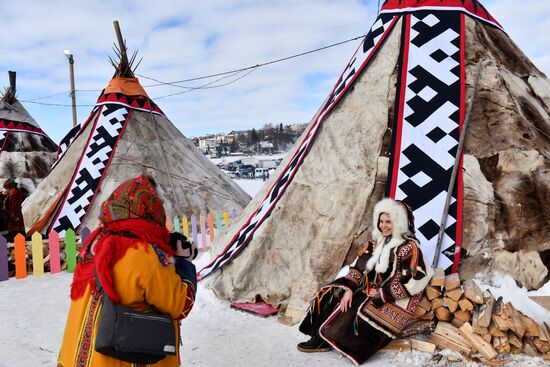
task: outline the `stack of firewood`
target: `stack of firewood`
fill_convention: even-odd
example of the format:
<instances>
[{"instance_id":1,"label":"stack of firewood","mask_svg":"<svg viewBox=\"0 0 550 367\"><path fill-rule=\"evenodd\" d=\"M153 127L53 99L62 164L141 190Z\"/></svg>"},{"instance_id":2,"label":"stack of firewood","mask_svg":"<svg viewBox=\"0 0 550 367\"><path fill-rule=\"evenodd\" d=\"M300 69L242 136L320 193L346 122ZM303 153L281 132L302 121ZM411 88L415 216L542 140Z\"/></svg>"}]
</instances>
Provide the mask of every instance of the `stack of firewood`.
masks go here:
<instances>
[{"instance_id":1,"label":"stack of firewood","mask_svg":"<svg viewBox=\"0 0 550 367\"><path fill-rule=\"evenodd\" d=\"M483 291L471 280L462 283L457 273L446 276L441 269L437 269L435 274L426 290L424 298L420 302L415 312L415 316L424 322L435 321L435 330L428 335L427 341L442 349L450 349L458 352L466 358L472 356L476 353L490 361L501 355L526 353L531 356L541 356L546 360L550 360L550 329L546 323L539 324L534 320L515 309L511 303L504 303L501 297L496 300L489 290Z\"/></svg>"}]
</instances>

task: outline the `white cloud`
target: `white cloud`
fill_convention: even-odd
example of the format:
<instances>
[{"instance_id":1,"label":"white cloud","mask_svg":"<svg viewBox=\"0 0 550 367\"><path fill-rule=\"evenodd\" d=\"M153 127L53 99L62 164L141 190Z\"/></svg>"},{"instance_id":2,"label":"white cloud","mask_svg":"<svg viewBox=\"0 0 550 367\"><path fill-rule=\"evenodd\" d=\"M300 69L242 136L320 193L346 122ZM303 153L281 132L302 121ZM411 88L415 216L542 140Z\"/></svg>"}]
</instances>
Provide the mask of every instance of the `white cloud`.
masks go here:
<instances>
[{"instance_id":1,"label":"white cloud","mask_svg":"<svg viewBox=\"0 0 550 367\"><path fill-rule=\"evenodd\" d=\"M359 0L249 1L221 1L201 2L179 1L134 1L130 2L98 0L74 1L63 0L44 2L10 2L3 5L3 27L5 31L0 34L0 84L7 84L7 70L18 70L18 89L20 99L31 99L68 90L68 65L62 51L69 47L75 55L76 89L102 90L108 82L113 72L107 57L113 55L112 48L115 37L111 21L118 19L130 50L138 49L143 61L137 73L166 81L181 80L256 64L327 45L365 33L375 18L376 1L366 5ZM196 91L156 101L182 132L188 136L258 126L268 123L288 123L309 121L328 93L358 44L354 42L311 55L260 68L238 82L222 88ZM491 0L485 4L515 40L542 70L550 73L549 46L545 32L549 26L550 3L544 0L534 1ZM46 131L58 142L71 126L71 108L41 106L27 103L26 107ZM152 98L181 91L178 87L147 87ZM99 91L77 93L77 104L94 104ZM71 104L67 94L39 102ZM87 117L91 107L78 107L79 122ZM196 87L211 80L187 83ZM141 78L143 86L155 83Z\"/></svg>"}]
</instances>

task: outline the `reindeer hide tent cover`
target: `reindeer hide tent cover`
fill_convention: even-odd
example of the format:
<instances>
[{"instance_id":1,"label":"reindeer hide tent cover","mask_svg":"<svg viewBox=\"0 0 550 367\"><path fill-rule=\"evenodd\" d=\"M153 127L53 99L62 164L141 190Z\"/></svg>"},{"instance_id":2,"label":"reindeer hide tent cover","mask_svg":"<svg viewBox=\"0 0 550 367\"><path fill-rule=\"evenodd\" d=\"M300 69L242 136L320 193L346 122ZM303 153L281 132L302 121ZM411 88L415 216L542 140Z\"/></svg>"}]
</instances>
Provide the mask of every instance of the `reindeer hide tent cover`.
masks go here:
<instances>
[{"instance_id":1,"label":"reindeer hide tent cover","mask_svg":"<svg viewBox=\"0 0 550 367\"><path fill-rule=\"evenodd\" d=\"M13 84L7 89L0 101L0 178L1 182L10 177L16 179L20 187L28 192L32 192L41 179L46 176L55 160L56 144L49 138L15 96L15 72L10 72Z\"/></svg>"},{"instance_id":2,"label":"reindeer hide tent cover","mask_svg":"<svg viewBox=\"0 0 550 367\"><path fill-rule=\"evenodd\" d=\"M139 174L147 174L156 181L158 191L163 200L168 216L199 214L203 212L244 207L251 198L215 166L172 124L161 110L148 96L133 74L131 78L113 78L100 96L88 119L71 130L60 143L57 160L50 174L24 203L23 212L28 232L39 231L46 234L53 229L62 236L67 229L93 228L97 226L100 206L120 183Z\"/></svg>"},{"instance_id":3,"label":"reindeer hide tent cover","mask_svg":"<svg viewBox=\"0 0 550 367\"><path fill-rule=\"evenodd\" d=\"M471 276L473 271L491 271L498 267L497 258L517 251L537 250L531 259L533 276L524 276L527 288L539 287L548 272L538 253L550 249L550 212L546 207L550 193L549 135L550 83L509 38L500 25L477 0L387 0L374 24L301 139L287 156L267 186L257 194L244 211L235 225L216 238L212 262L198 272L202 279L213 273L210 285L218 296L237 302L252 302L260 297L267 302L281 308L280 317L286 323L300 320L311 296L335 276L343 264L351 262L359 248L370 235L372 208L384 195L403 200L412 207L416 220L417 234L426 257L433 258L446 196L468 100L472 93L472 86L479 64L481 72L457 182L454 188L438 265L451 272L464 269ZM512 256L507 271L518 280L521 276L519 258Z\"/></svg>"}]
</instances>

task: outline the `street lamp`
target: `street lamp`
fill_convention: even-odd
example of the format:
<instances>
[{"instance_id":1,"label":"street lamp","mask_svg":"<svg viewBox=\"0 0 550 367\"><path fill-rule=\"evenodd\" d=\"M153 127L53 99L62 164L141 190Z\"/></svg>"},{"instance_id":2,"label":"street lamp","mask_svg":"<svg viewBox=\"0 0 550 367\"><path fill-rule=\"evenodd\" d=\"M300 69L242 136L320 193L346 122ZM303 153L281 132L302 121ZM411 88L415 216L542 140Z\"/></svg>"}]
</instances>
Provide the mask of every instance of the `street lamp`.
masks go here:
<instances>
[{"instance_id":1,"label":"street lamp","mask_svg":"<svg viewBox=\"0 0 550 367\"><path fill-rule=\"evenodd\" d=\"M70 50L66 49L65 48L64 53L67 58L69 62L70 70L70 79L71 91L70 93L72 101L72 111L73 123L73 127L77 125L76 101L75 89L74 72L74 60L73 55Z\"/></svg>"}]
</instances>

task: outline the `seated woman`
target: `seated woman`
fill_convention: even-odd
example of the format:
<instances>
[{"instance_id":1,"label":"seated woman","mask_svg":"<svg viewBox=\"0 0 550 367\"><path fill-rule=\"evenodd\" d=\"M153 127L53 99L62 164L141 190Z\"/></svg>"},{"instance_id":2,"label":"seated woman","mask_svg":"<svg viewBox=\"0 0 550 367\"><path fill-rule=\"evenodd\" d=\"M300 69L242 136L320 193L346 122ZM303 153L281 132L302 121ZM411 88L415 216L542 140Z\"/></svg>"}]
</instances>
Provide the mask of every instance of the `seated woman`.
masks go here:
<instances>
[{"instance_id":1,"label":"seated woman","mask_svg":"<svg viewBox=\"0 0 550 367\"><path fill-rule=\"evenodd\" d=\"M372 233L374 240L368 242L351 265L347 275L334 281L321 289L313 300L306 316L300 326L300 331L312 337L309 341L298 344L298 350L305 352L317 352L330 350L332 346L358 365L363 363L397 336L407 325L433 273L432 269L426 262L419 247L419 242L415 237L414 218L411 210L405 203L384 198L374 208L373 223L375 227Z\"/></svg>"}]
</instances>

